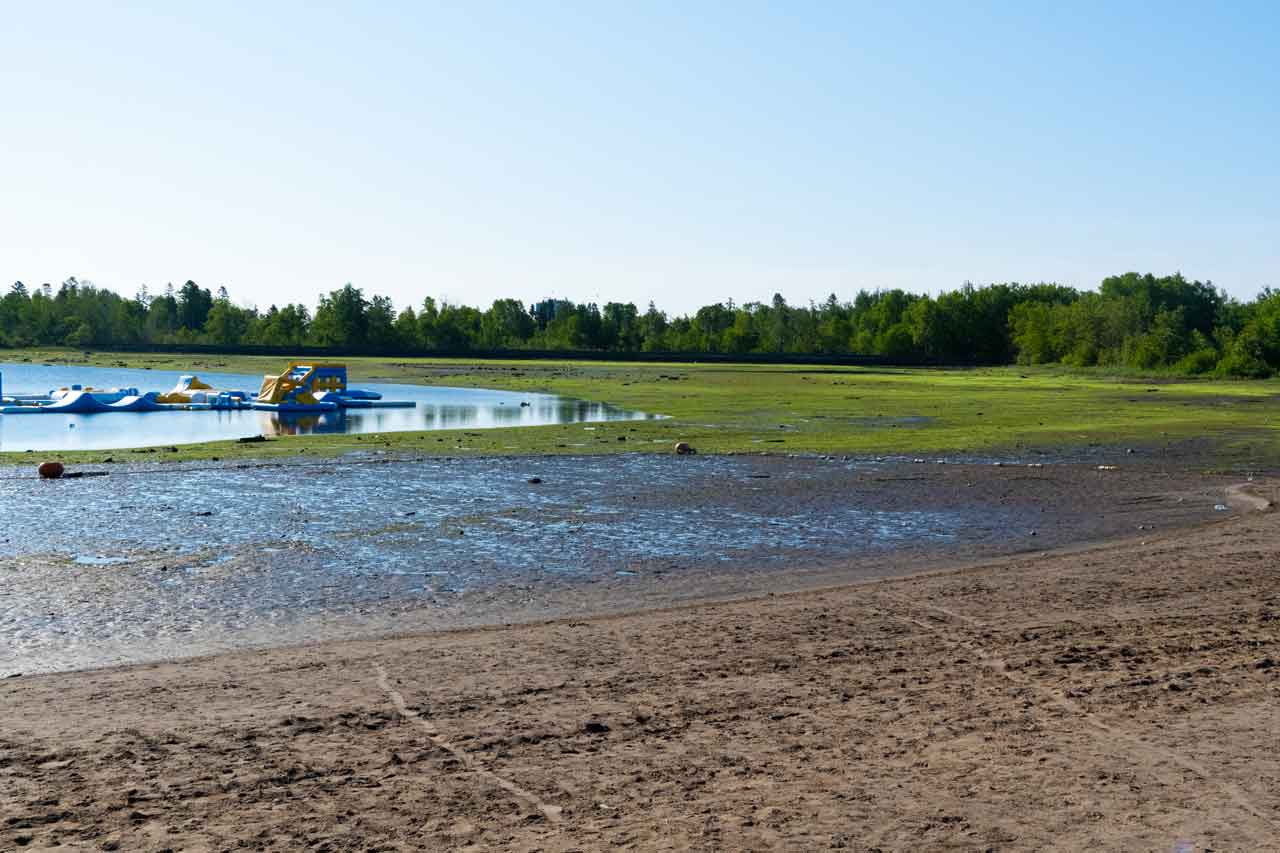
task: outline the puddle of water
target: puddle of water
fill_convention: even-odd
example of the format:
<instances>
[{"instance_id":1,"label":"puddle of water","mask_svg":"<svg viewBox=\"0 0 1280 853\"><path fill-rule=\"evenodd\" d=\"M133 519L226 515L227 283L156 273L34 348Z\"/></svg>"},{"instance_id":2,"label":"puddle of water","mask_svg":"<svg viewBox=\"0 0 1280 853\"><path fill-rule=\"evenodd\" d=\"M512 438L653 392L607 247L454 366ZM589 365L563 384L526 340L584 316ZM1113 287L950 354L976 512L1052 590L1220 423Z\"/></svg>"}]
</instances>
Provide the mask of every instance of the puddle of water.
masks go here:
<instances>
[{"instance_id":1,"label":"puddle of water","mask_svg":"<svg viewBox=\"0 0 1280 853\"><path fill-rule=\"evenodd\" d=\"M124 557L117 557L93 555L76 555L71 561L77 565L96 566L109 566L128 562L128 559Z\"/></svg>"},{"instance_id":2,"label":"puddle of water","mask_svg":"<svg viewBox=\"0 0 1280 853\"><path fill-rule=\"evenodd\" d=\"M172 411L78 415L0 415L0 451L116 449L191 443L246 437L327 433L375 433L466 428L470 429L643 419L655 416L596 403L545 394L379 383L352 383L357 387L382 393L384 399L416 402L414 408L350 409L316 415L302 415L248 410ZM166 371L0 363L0 378L4 395L39 394L76 383L99 388L136 387L143 391L171 389L181 374ZM198 372L199 377L219 389L256 391L262 376Z\"/></svg>"},{"instance_id":3,"label":"puddle of water","mask_svg":"<svg viewBox=\"0 0 1280 853\"><path fill-rule=\"evenodd\" d=\"M376 614L409 603L418 608L501 586L589 581L646 574L646 567L713 568L745 560L757 565L840 558L901 547L1006 538L1011 518L988 510L888 510L851 496L850 485L875 462L626 455L617 457L384 461L350 456L321 463L291 463L269 467L123 466L106 477L68 481L0 479L0 538L6 554L0 572L0 674L173 656L239 643L271 641L300 619Z\"/></svg>"}]
</instances>

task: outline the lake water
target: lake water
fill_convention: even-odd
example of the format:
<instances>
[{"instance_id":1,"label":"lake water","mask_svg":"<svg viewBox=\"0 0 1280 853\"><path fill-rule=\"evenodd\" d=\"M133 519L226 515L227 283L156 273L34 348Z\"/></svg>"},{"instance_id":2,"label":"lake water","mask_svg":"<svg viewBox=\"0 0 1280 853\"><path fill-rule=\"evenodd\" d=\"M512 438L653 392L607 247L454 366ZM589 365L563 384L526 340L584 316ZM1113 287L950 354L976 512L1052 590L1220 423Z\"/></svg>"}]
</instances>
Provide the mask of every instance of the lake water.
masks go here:
<instances>
[{"instance_id":1,"label":"lake water","mask_svg":"<svg viewBox=\"0 0 1280 853\"><path fill-rule=\"evenodd\" d=\"M262 435L291 435L321 433L372 433L464 428L484 428L643 419L654 416L602 404L552 395L465 388L354 382L351 386L382 393L384 400L415 401L414 408L352 409L316 415L299 415L249 410L176 411L79 415L0 415L0 451L108 449L194 443ZM0 363L0 379L4 395L40 394L75 383L96 388L135 387L143 391L166 391L176 385L180 372L56 365ZM257 392L262 376L198 372L201 379L219 389Z\"/></svg>"}]
</instances>

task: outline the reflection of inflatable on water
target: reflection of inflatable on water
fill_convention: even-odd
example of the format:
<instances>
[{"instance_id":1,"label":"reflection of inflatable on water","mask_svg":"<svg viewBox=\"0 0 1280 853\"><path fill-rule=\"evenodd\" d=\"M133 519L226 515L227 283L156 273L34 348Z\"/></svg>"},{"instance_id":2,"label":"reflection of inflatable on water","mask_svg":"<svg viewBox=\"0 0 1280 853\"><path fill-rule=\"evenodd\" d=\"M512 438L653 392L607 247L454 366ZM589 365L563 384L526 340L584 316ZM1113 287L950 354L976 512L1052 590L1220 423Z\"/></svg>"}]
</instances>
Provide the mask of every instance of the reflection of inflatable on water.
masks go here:
<instances>
[{"instance_id":1,"label":"reflection of inflatable on water","mask_svg":"<svg viewBox=\"0 0 1280 853\"><path fill-rule=\"evenodd\" d=\"M292 362L278 375L265 375L257 396L238 390L218 390L190 374L181 376L174 388L166 392L141 392L136 388L102 390L78 385L52 390L48 394L0 397L0 414L86 414L126 412L256 409L292 415L333 413L346 408L394 408L416 406L413 401L383 401L377 392L348 388L345 364L312 364ZM321 427L310 431L332 431Z\"/></svg>"},{"instance_id":2,"label":"reflection of inflatable on water","mask_svg":"<svg viewBox=\"0 0 1280 853\"><path fill-rule=\"evenodd\" d=\"M346 420L342 410L317 414L300 414L287 412L279 413L272 416L269 434L280 435L343 434L347 431Z\"/></svg>"}]
</instances>

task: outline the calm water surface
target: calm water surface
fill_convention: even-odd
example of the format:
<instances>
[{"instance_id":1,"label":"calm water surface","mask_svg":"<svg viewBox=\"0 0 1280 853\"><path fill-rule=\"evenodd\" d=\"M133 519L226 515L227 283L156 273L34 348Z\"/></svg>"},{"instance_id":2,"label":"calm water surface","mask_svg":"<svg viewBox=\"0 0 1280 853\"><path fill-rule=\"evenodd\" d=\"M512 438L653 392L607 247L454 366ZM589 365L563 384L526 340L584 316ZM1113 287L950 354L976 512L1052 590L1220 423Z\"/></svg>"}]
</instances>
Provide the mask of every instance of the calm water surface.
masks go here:
<instances>
[{"instance_id":1,"label":"calm water surface","mask_svg":"<svg viewBox=\"0 0 1280 853\"><path fill-rule=\"evenodd\" d=\"M652 416L607 405L552 395L463 388L353 382L353 386L382 393L384 399L414 401L415 408L346 410L318 415L293 415L259 411L186 411L76 415L0 415L0 451L51 450L87 450L205 442L259 435L395 432L463 428L483 428L644 419ZM56 388L77 384L98 388L135 387L143 391L167 391L175 385L180 372L53 365L0 363L0 378L4 395L42 394ZM257 392L262 376L198 372L201 379L219 389Z\"/></svg>"}]
</instances>

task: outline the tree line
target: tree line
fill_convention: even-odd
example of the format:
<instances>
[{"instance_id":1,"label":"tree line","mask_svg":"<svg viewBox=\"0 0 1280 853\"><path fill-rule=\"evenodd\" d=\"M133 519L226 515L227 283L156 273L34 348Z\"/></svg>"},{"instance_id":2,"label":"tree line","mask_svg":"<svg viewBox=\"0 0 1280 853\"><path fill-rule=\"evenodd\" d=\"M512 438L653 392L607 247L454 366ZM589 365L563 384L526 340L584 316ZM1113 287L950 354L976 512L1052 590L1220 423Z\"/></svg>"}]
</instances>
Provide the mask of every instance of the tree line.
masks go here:
<instances>
[{"instance_id":1,"label":"tree line","mask_svg":"<svg viewBox=\"0 0 1280 853\"><path fill-rule=\"evenodd\" d=\"M331 347L372 352L422 353L514 349L751 354L860 355L948 363L1110 366L1261 378L1280 370L1280 291L1265 290L1252 301L1235 300L1209 282L1191 281L1180 275L1127 274L1106 278L1095 292L1053 284L971 284L933 296L897 290L861 291L849 302L832 295L824 302L790 306L779 294L769 302L715 303L683 316L670 316L651 303L642 312L634 303L579 303L551 298L527 305L516 299L498 299L486 310L429 298L397 312L391 300L348 284L321 297L314 311L302 304L272 305L264 311L235 304L224 287L213 292L191 281L154 296L144 287L131 298L74 278L33 288L16 281L0 302L0 347L65 346L88 348L158 344L207 344L220 346Z\"/></svg>"}]
</instances>

